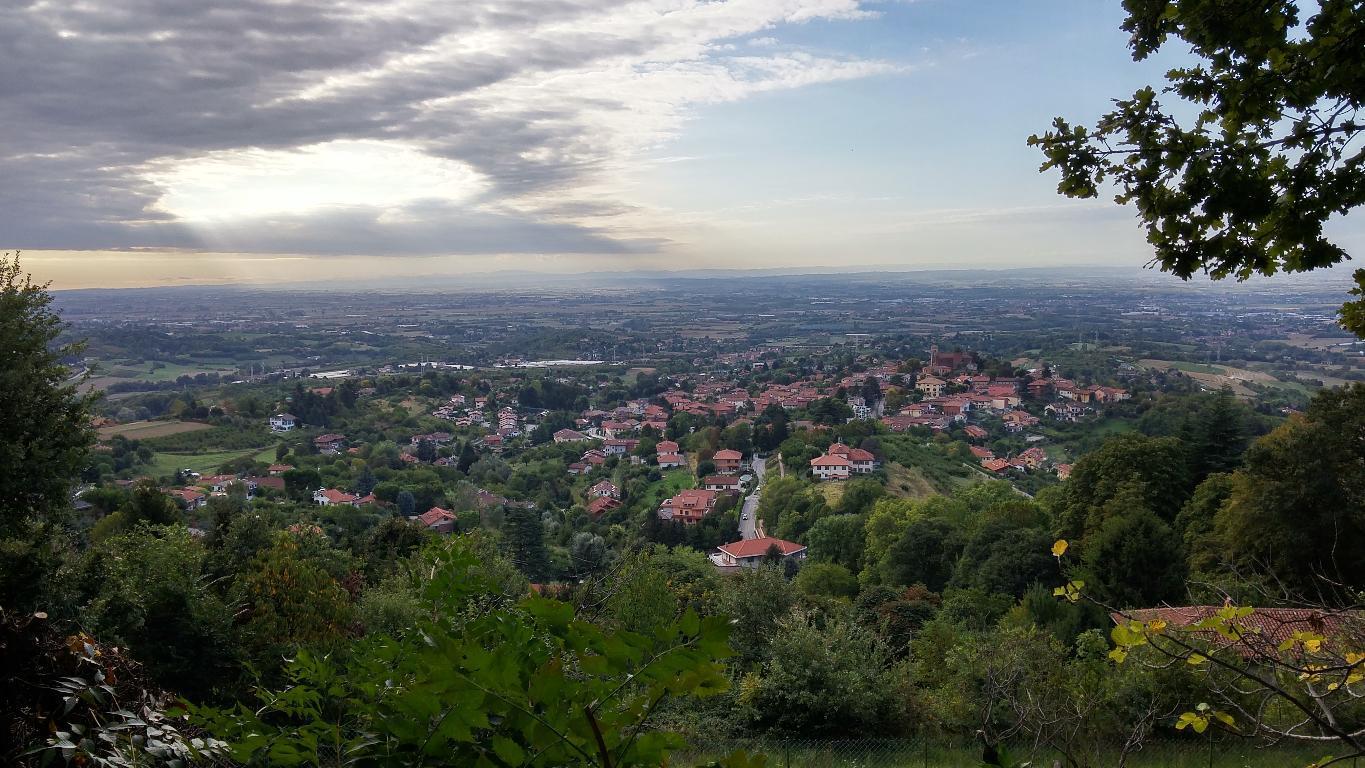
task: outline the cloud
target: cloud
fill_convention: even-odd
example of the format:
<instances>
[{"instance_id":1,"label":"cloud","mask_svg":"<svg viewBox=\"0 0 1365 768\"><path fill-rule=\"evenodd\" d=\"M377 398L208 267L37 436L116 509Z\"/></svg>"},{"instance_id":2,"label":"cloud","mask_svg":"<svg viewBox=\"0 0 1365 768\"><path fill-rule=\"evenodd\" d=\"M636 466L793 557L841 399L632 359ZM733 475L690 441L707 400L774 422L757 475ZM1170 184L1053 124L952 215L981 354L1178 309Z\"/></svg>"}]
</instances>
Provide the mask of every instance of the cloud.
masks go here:
<instances>
[{"instance_id":1,"label":"cloud","mask_svg":"<svg viewBox=\"0 0 1365 768\"><path fill-rule=\"evenodd\" d=\"M460 0L236 0L228 4L178 0L22 0L0 17L0 48L6 51L6 74L0 81L0 172L0 238L4 245L47 248L232 247L255 253L279 246L306 253L403 252L628 252L664 242L623 222L636 210L622 192L621 178L640 156L676 137L696 106L744 99L757 93L898 71L896 63L821 56L767 46L763 34L785 25L872 18L857 0Z\"/></svg>"}]
</instances>

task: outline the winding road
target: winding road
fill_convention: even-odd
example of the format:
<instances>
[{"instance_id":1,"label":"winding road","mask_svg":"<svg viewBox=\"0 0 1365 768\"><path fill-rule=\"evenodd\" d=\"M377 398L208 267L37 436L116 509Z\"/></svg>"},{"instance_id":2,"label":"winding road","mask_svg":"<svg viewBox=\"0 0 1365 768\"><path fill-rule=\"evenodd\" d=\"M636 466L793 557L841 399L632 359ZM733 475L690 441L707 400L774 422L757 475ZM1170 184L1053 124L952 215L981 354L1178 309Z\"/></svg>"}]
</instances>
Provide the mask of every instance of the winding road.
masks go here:
<instances>
[{"instance_id":1,"label":"winding road","mask_svg":"<svg viewBox=\"0 0 1365 768\"><path fill-rule=\"evenodd\" d=\"M741 518L739 524L739 532L744 540L758 538L757 525L757 514L765 473L765 460L755 454L751 463L754 479L752 491L744 500L741 511Z\"/></svg>"}]
</instances>

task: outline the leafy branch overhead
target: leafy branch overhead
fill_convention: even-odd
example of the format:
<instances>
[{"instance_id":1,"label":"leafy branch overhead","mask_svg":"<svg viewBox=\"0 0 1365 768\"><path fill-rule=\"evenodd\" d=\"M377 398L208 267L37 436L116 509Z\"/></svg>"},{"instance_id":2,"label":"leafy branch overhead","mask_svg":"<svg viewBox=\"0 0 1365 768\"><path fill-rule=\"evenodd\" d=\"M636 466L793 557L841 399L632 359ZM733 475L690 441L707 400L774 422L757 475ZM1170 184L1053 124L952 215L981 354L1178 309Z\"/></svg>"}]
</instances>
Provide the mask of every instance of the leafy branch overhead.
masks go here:
<instances>
[{"instance_id":1,"label":"leafy branch overhead","mask_svg":"<svg viewBox=\"0 0 1365 768\"><path fill-rule=\"evenodd\" d=\"M1184 279L1201 272L1216 279L1315 270L1349 259L1349 253L1325 232L1325 225L1365 202L1365 147L1358 140L1365 126L1359 114L1365 91L1365 6L1350 0L1323 0L1308 18L1292 0L1125 0L1130 47L1136 60L1145 60L1174 37L1189 45L1197 63L1168 71L1162 91L1149 86L1120 101L1091 128L1057 117L1050 132L1028 138L1047 157L1041 169L1060 171L1059 194L1094 199L1107 184L1116 188L1115 202L1134 205L1155 253L1153 264ZM1342 325L1365 336L1365 270L1356 270L1356 299L1342 308Z\"/></svg>"}]
</instances>

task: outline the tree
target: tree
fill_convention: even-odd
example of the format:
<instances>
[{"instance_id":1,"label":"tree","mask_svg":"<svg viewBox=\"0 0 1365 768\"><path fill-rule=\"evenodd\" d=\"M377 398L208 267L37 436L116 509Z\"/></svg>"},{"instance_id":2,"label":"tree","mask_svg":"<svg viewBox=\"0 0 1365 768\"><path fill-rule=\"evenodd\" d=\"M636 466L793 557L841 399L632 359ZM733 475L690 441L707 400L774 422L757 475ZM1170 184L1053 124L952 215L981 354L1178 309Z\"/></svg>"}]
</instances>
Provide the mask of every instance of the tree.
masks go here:
<instances>
[{"instance_id":1,"label":"tree","mask_svg":"<svg viewBox=\"0 0 1365 768\"><path fill-rule=\"evenodd\" d=\"M882 400L882 392L880 384L876 377L868 376L865 379L861 388L861 395L864 399L866 405L870 408L875 407L878 401Z\"/></svg>"},{"instance_id":2,"label":"tree","mask_svg":"<svg viewBox=\"0 0 1365 768\"><path fill-rule=\"evenodd\" d=\"M369 495L378 483L378 480L367 463L362 469L356 480L355 486L358 494L362 496Z\"/></svg>"},{"instance_id":3,"label":"tree","mask_svg":"<svg viewBox=\"0 0 1365 768\"><path fill-rule=\"evenodd\" d=\"M160 686L196 698L204 698L239 674L233 611L210 587L202 574L206 551L183 526L152 527L144 524L124 534L105 540L83 553L76 569L82 604L80 614L84 628L105 640L126 647Z\"/></svg>"},{"instance_id":4,"label":"tree","mask_svg":"<svg viewBox=\"0 0 1365 768\"><path fill-rule=\"evenodd\" d=\"M901 536L887 551L881 565L882 574L886 583L905 586L921 584L933 592L942 592L953 574L964 545L964 536L960 528L946 520L935 518L923 518L912 522L905 528Z\"/></svg>"},{"instance_id":5,"label":"tree","mask_svg":"<svg viewBox=\"0 0 1365 768\"><path fill-rule=\"evenodd\" d=\"M1185 445L1177 438L1151 438L1130 433L1110 439L1100 448L1077 461L1067 482L1060 486L1051 510L1064 536L1078 537L1101 526L1106 503L1129 488L1138 494L1142 506L1154 512L1164 521L1172 522L1193 489Z\"/></svg>"},{"instance_id":6,"label":"tree","mask_svg":"<svg viewBox=\"0 0 1365 768\"><path fill-rule=\"evenodd\" d=\"M1303 416L1293 418L1256 442L1247 452L1245 468L1233 474L1228 499L1215 515L1213 537L1226 562L1243 569L1258 570L1296 593L1316 596L1325 579L1351 589L1365 588L1365 447L1358 437L1365 432L1365 386L1357 384L1340 391L1325 391L1316 396Z\"/></svg>"},{"instance_id":7,"label":"tree","mask_svg":"<svg viewBox=\"0 0 1365 768\"><path fill-rule=\"evenodd\" d=\"M1357 75L1365 66L1365 12L1355 0L1319 0L1315 13L1304 21L1294 0L1211 2L1204 0L1127 0L1125 23L1135 60L1144 60L1174 37L1189 45L1198 63L1169 70L1164 93L1186 103L1168 110L1150 85L1121 101L1090 130L1057 117L1050 132L1027 140L1046 155L1042 170L1059 169L1058 193L1079 198L1096 198L1106 182L1117 186L1116 203L1134 203L1161 269L1186 279L1201 271L1216 279L1314 270L1339 263L1349 255L1323 231L1325 223L1365 203L1365 148L1350 146L1365 127L1356 117L1365 100L1365 83ZM1343 326L1365 336L1365 270L1356 270L1356 299L1342 307Z\"/></svg>"},{"instance_id":8,"label":"tree","mask_svg":"<svg viewBox=\"0 0 1365 768\"><path fill-rule=\"evenodd\" d=\"M471 441L465 441L462 445L457 466L458 470L463 473L468 474L471 468L476 462L478 458Z\"/></svg>"},{"instance_id":9,"label":"tree","mask_svg":"<svg viewBox=\"0 0 1365 768\"><path fill-rule=\"evenodd\" d=\"M69 490L85 463L94 436L89 426L92 397L79 392L88 372L72 380L72 372L62 361L78 356L84 348L79 344L57 344L63 325L57 313L50 307L52 299L46 284L37 284L21 269L18 254L0 253L0 484L0 539L25 535L30 524L56 522L69 507Z\"/></svg>"},{"instance_id":10,"label":"tree","mask_svg":"<svg viewBox=\"0 0 1365 768\"><path fill-rule=\"evenodd\" d=\"M955 587L981 590L990 594L1004 594L1020 598L1034 584L1056 582L1057 567L1047 551L1052 539L1047 531L1037 528L1021 527L1008 520L994 519L984 523L965 544L953 581Z\"/></svg>"},{"instance_id":11,"label":"tree","mask_svg":"<svg viewBox=\"0 0 1365 768\"><path fill-rule=\"evenodd\" d=\"M852 598L858 594L858 583L856 577L845 567L833 563L814 561L803 564L794 581L796 587L805 594L833 597Z\"/></svg>"},{"instance_id":12,"label":"tree","mask_svg":"<svg viewBox=\"0 0 1365 768\"><path fill-rule=\"evenodd\" d=\"M1225 386L1213 398L1212 402L1192 419L1187 432L1195 478L1200 481L1212 473L1229 472L1237 467L1248 444L1247 427L1231 390Z\"/></svg>"},{"instance_id":13,"label":"tree","mask_svg":"<svg viewBox=\"0 0 1365 768\"><path fill-rule=\"evenodd\" d=\"M570 545L570 556L575 573L591 573L599 571L607 564L608 550L606 542L601 536L587 531L580 531L574 535Z\"/></svg>"},{"instance_id":14,"label":"tree","mask_svg":"<svg viewBox=\"0 0 1365 768\"><path fill-rule=\"evenodd\" d=\"M283 766L356 764L384 768L438 765L642 767L671 764L669 753L684 746L681 735L650 726L651 717L672 697L707 697L724 691L728 684L720 661L726 654L726 620L716 617L703 619L691 610L647 636L624 631L610 633L576 616L572 605L548 599L504 595L504 586L487 578L478 550L457 538L424 561L415 625L392 636L376 634L359 642L349 653L327 656L299 653L287 668L288 686L278 690L261 689L258 701L225 709L196 708L194 718L203 729L230 742L234 758L241 764Z\"/></svg>"},{"instance_id":15,"label":"tree","mask_svg":"<svg viewBox=\"0 0 1365 768\"><path fill-rule=\"evenodd\" d=\"M1122 608L1137 608L1155 606L1169 601L1178 602L1183 595L1187 570L1185 553L1181 541L1168 524L1141 505L1141 501L1130 493L1110 501L1102 526L1083 541L1083 559L1088 588L1101 600L1110 605Z\"/></svg>"},{"instance_id":16,"label":"tree","mask_svg":"<svg viewBox=\"0 0 1365 768\"><path fill-rule=\"evenodd\" d=\"M874 736L883 737L895 729L904 682L885 647L874 633L845 618L831 617L820 620L814 615L795 610L776 624L768 659L755 679L746 680L746 693L752 706L756 727L807 738Z\"/></svg>"},{"instance_id":17,"label":"tree","mask_svg":"<svg viewBox=\"0 0 1365 768\"><path fill-rule=\"evenodd\" d=\"M437 457L437 451L435 446L430 440L421 439L416 447L415 454L420 461L427 463L434 461Z\"/></svg>"},{"instance_id":18,"label":"tree","mask_svg":"<svg viewBox=\"0 0 1365 768\"><path fill-rule=\"evenodd\" d=\"M355 615L350 596L327 567L325 560L311 556L311 550L330 546L319 528L300 525L291 530L278 532L271 547L263 551L238 579L238 590L246 607L247 623L243 633L250 647L252 661L268 670L284 657L301 649L329 650L341 647L351 630Z\"/></svg>"},{"instance_id":19,"label":"tree","mask_svg":"<svg viewBox=\"0 0 1365 768\"><path fill-rule=\"evenodd\" d=\"M544 541L544 526L539 511L519 505L507 509L503 525L504 547L508 556L530 581L540 581L552 577L548 553Z\"/></svg>"},{"instance_id":20,"label":"tree","mask_svg":"<svg viewBox=\"0 0 1365 768\"><path fill-rule=\"evenodd\" d=\"M416 502L414 494L410 491L405 489L399 492L397 498L397 504L399 515L403 517L412 517L416 512Z\"/></svg>"},{"instance_id":21,"label":"tree","mask_svg":"<svg viewBox=\"0 0 1365 768\"><path fill-rule=\"evenodd\" d=\"M321 477L317 470L311 469L296 469L285 470L282 475L287 495L294 500L302 502L308 502L312 500L312 494L321 486Z\"/></svg>"},{"instance_id":22,"label":"tree","mask_svg":"<svg viewBox=\"0 0 1365 768\"><path fill-rule=\"evenodd\" d=\"M840 565L855 573L861 570L865 538L863 527L865 518L861 515L832 515L820 519L807 531L805 539L809 549L809 555L811 559Z\"/></svg>"}]
</instances>

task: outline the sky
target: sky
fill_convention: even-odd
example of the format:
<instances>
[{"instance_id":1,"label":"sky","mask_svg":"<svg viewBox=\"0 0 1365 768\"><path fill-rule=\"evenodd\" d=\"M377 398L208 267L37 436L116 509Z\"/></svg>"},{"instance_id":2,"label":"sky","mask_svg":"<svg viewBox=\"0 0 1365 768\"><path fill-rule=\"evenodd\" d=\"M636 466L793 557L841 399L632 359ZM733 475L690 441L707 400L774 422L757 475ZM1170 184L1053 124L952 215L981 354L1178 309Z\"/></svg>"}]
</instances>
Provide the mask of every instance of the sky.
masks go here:
<instances>
[{"instance_id":1,"label":"sky","mask_svg":"<svg viewBox=\"0 0 1365 768\"><path fill-rule=\"evenodd\" d=\"M576 272L737 268L970 268L1143 264L1151 257L1131 212L1106 201L1072 201L1055 195L1056 176L1038 173L1041 156L1024 141L1059 115L1089 123L1115 99L1159 78L1180 52L1134 64L1126 47L1118 3L1093 0L338 0L18 0L0 11L0 127L0 249L23 249L25 267L60 288L371 279L511 270Z\"/></svg>"}]
</instances>

